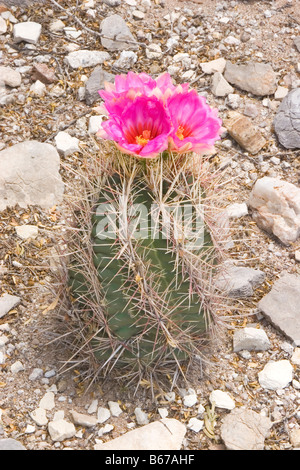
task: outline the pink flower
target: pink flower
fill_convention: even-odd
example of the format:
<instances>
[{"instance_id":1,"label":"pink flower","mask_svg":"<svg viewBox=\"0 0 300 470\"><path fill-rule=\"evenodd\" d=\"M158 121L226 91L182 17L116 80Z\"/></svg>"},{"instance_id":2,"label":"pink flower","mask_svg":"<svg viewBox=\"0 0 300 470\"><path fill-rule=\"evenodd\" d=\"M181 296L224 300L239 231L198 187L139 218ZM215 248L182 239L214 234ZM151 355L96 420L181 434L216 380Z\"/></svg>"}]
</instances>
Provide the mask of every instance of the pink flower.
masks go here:
<instances>
[{"instance_id":1,"label":"pink flower","mask_svg":"<svg viewBox=\"0 0 300 470\"><path fill-rule=\"evenodd\" d=\"M138 96L155 96L164 102L177 90L180 92L188 89L189 85L185 84L175 87L169 74L165 73L161 75L155 80L149 75L145 73L137 74L133 72L130 72L126 75L117 75L115 78L115 83L105 83L105 90L100 90L99 93L104 102L104 107L109 114L115 113L119 114L129 100L132 101Z\"/></svg>"},{"instance_id":2,"label":"pink flower","mask_svg":"<svg viewBox=\"0 0 300 470\"><path fill-rule=\"evenodd\" d=\"M204 97L198 95L195 90L188 91L184 90L180 93L176 92L168 98L166 105L172 124L173 130L170 136L170 150L180 153L184 153L192 151L201 154L210 152L213 148L215 141L220 138L221 126L221 120L217 116L217 110L209 107Z\"/></svg>"},{"instance_id":3,"label":"pink flower","mask_svg":"<svg viewBox=\"0 0 300 470\"><path fill-rule=\"evenodd\" d=\"M168 148L168 138L172 128L170 120L162 102L155 97L139 96L132 101L126 103L122 111L118 107L118 113L111 114L108 120L102 123L102 130L97 134L102 138L115 141L116 145L122 152L135 155L141 158L153 158Z\"/></svg>"}]
</instances>

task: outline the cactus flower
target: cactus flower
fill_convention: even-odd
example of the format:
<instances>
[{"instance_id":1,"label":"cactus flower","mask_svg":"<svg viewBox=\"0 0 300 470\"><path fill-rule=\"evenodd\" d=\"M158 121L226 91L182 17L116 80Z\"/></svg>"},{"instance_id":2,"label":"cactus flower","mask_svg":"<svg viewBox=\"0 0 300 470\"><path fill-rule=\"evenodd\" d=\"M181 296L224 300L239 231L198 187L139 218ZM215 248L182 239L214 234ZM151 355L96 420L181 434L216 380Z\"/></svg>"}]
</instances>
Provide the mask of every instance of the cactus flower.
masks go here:
<instances>
[{"instance_id":1,"label":"cactus flower","mask_svg":"<svg viewBox=\"0 0 300 470\"><path fill-rule=\"evenodd\" d=\"M168 148L168 138L172 128L170 120L162 102L155 97L138 96L133 101L128 103L119 114L112 114L107 121L102 123L102 128L98 133L99 137L115 141L116 145L123 153L136 155L141 158L153 158Z\"/></svg>"},{"instance_id":2,"label":"cactus flower","mask_svg":"<svg viewBox=\"0 0 300 470\"><path fill-rule=\"evenodd\" d=\"M217 116L217 109L212 109L206 102L205 98L198 95L195 90L191 90L180 93L176 93L169 97L166 104L168 112L170 116L173 127L173 131L170 136L170 150L175 152L182 153L193 151L199 154L210 153L213 149L215 141L220 138L221 126L221 120Z\"/></svg>"}]
</instances>

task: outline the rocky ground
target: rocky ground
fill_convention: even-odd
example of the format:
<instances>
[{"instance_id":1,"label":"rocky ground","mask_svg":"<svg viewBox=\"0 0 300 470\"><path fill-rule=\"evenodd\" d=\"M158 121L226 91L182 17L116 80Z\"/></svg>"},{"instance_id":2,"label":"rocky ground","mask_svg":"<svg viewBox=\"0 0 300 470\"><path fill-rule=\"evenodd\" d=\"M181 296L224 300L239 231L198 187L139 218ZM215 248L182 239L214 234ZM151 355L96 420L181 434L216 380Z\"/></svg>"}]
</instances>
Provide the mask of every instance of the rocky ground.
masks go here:
<instances>
[{"instance_id":1,"label":"rocky ground","mask_svg":"<svg viewBox=\"0 0 300 470\"><path fill-rule=\"evenodd\" d=\"M300 115L300 13L298 0L254 1L176 0L46 0L42 2L7 0L0 4L0 208L1 212L0 287L0 448L21 448L38 450L75 449L104 449L108 442L120 437L119 448L129 448L134 438L138 446L158 436L157 447L194 450L221 449L243 449L290 450L300 448L300 376L299 271L300 195L299 183ZM187 80L214 106L218 107L225 129L213 160L215 165L224 169L229 187L227 204L232 228L232 241L226 249L234 265L229 267L226 287L232 302L229 327L203 371L196 366L190 372L188 384L180 384L164 394L156 390L154 400L145 382L135 395L132 388L110 381L95 383L86 393L80 365L63 367L70 356L68 350L50 341L57 301L46 285L52 282L55 241L65 233L65 203L62 199L63 182L66 193L74 181L66 168L80 168L85 153L97 154L97 144L94 135L100 120L92 108L99 102L97 90L115 75L129 70L144 71L155 76L167 70L178 84ZM173 432L172 436L159 427L161 419ZM116 41L118 32L125 34L126 42ZM31 161L43 154L39 168ZM22 200L20 186L28 197ZM113 28L119 28L114 37L110 36ZM22 174L17 176L16 168L22 168Z\"/></svg>"}]
</instances>

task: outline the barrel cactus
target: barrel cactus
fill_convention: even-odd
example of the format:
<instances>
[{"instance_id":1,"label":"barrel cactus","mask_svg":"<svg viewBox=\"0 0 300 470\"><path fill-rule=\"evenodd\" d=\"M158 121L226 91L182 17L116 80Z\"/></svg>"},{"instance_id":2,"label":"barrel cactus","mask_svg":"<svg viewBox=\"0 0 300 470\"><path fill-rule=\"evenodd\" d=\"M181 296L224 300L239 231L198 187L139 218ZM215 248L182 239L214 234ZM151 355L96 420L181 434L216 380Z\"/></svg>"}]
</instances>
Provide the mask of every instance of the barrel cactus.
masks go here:
<instances>
[{"instance_id":1,"label":"barrel cactus","mask_svg":"<svg viewBox=\"0 0 300 470\"><path fill-rule=\"evenodd\" d=\"M101 140L99 156L87 159L84 169L83 187L85 191L78 199L74 214L76 230L70 243L72 253L68 269L69 287L73 314L71 324L78 323L77 351L87 351L90 360L103 375L114 370L119 376L133 379L160 374L183 372L190 359L201 356L204 343L209 340L219 321L217 313L219 305L213 282L222 255L223 229L218 220L217 195L220 186L217 176L212 172L206 155L211 151L220 134L221 123L216 110L210 108L204 99L186 84L175 87L167 73L155 80L146 74L130 73L126 76L119 76L100 93L104 101L106 115L98 134Z\"/></svg>"}]
</instances>

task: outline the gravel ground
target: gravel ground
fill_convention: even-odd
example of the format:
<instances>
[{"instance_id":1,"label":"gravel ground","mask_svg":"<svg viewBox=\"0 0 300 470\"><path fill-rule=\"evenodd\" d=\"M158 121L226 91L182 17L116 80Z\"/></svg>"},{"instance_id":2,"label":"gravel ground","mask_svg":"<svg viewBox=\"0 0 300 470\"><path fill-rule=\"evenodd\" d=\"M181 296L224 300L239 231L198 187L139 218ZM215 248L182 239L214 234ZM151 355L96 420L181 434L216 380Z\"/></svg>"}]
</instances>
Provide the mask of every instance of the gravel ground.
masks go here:
<instances>
[{"instance_id":1,"label":"gravel ground","mask_svg":"<svg viewBox=\"0 0 300 470\"><path fill-rule=\"evenodd\" d=\"M0 365L0 439L9 437L18 440L28 449L40 450L75 449L93 449L97 440L108 441L138 426L134 411L138 406L147 414L150 422L160 418L159 408L167 409L168 416L187 424L192 417L202 417L199 408L209 406L209 394L219 388L233 397L237 407L245 407L270 418L274 424L264 443L264 449L283 450L297 448L290 434L300 426L299 366L294 365L294 382L280 391L265 390L258 381L258 374L269 361L290 360L294 349L287 338L257 313L257 303L265 295L281 272L300 273L294 254L300 243L285 248L269 235L259 230L249 214L233 222L233 246L229 250L230 256L246 266L262 270L266 275L264 283L247 300L236 300L230 312L230 325L202 371L196 364L189 372L188 385L180 383L174 388L175 398L171 403L157 390L154 399L146 383L136 392L123 383L117 386L113 380L100 381L85 391L80 363L73 368L68 349L51 342L56 301L47 286L54 279L48 263L58 238L64 235L64 205L45 212L37 207L8 209L0 217L0 292L19 296L22 302L0 320L0 331L6 337L5 358ZM147 45L152 42L160 44L163 52L160 58L153 60L146 57L144 46L137 50L138 60L131 69L157 75L173 64L174 55L181 52L187 53L191 59L174 71L174 80L180 83L185 72L199 92L206 93L209 103L219 108L221 117L225 119L230 108L227 98L214 96L211 92L211 77L203 73L199 64L221 57L231 61L245 63L250 59L270 63L277 76L278 84L291 89L299 85L300 55L293 44L294 38L300 35L300 12L297 0L257 1L193 1L151 0L151 8L141 9L142 1L136 0L136 8L122 3L114 8L108 2L94 1L95 16L82 7L83 1L58 2L66 11L61 10L49 0L41 8L41 2L29 2L25 8L22 1L4 0L18 21L36 21L43 26L38 44L30 48L23 43L14 44L11 23L8 19L8 31L0 37L0 65L21 69L22 85L12 92L14 100L1 108L0 150L28 139L53 143L57 131L65 129L85 144L85 150L96 152L93 139L87 132L88 118L95 113L77 96L92 68L73 70L65 65L64 58L71 49L103 50L99 38L76 23L75 16L88 28L98 31L100 21L111 13L118 13L125 19L135 37ZM246 103L254 106L255 112L251 119L265 137L267 144L257 156L249 154L227 135L218 143L215 164L226 168L226 175L230 180L228 203L247 201L255 180L265 175L276 176L298 185L300 164L298 151L286 150L278 144L272 125L279 102L272 96L266 100L236 88L234 92L240 99L238 110L242 112ZM40 406L40 401L49 390L54 393L55 405L47 411L47 420L52 420L56 412L63 412L68 421L72 410L87 414L91 403L107 408L109 401L119 402L123 413L109 419L112 429L101 437L98 433L100 425L90 428L76 423L76 435L61 442L51 439L46 424L38 425L30 414ZM232 338L235 329L248 325L264 329L272 345L268 350L243 354L233 353ZM213 437L204 431L188 430L182 448L194 450L225 449L220 433L222 420L230 411L218 408ZM32 84L32 65L38 60L55 69L58 83L47 85L44 96L35 96L29 91ZM49 24L57 19L83 32L77 39L70 38L63 32L50 33ZM38 237L29 241L17 238L15 227L24 223L39 226ZM71 179L63 166L81 166L81 152L62 158L62 176L67 186ZM189 387L196 391L197 404L185 407L182 389ZM117 50L103 66L108 72L121 72L112 66L120 54ZM169 51L166 44L172 33L181 34L183 38ZM238 45L224 45L224 39L230 36L241 39ZM131 13L139 8L145 16L137 20ZM171 22L164 18L173 11L176 15ZM36 378L30 374L40 368ZM275 155L279 159L275 164L271 160Z\"/></svg>"}]
</instances>

